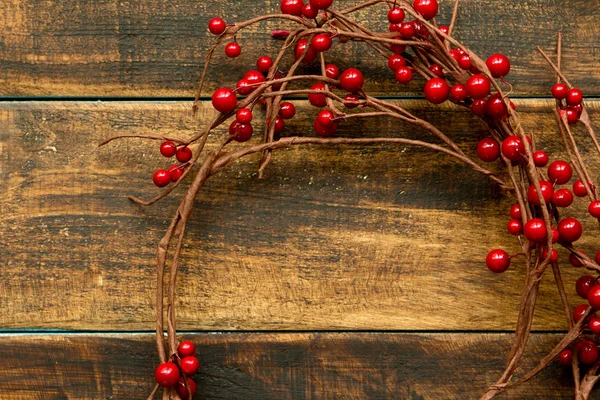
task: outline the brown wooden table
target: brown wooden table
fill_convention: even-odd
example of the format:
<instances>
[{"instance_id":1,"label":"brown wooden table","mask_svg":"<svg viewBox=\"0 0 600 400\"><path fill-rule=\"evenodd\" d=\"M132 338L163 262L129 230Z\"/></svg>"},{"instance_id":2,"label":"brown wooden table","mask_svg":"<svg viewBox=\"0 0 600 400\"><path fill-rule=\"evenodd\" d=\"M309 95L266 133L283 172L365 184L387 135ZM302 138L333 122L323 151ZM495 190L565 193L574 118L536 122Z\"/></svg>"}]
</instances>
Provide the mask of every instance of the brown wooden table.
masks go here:
<instances>
[{"instance_id":1,"label":"brown wooden table","mask_svg":"<svg viewBox=\"0 0 600 400\"><path fill-rule=\"evenodd\" d=\"M486 179L445 157L422 149L383 146L299 148L277 153L263 180L257 179L257 159L242 161L213 179L199 199L188 233L179 280L177 319L182 338L192 338L200 348L199 399L475 399L502 371L515 322L524 270L518 263L502 276L493 275L483 265L488 249L517 247L504 231L511 202ZM127 139L99 149L97 143L115 134L192 134L215 113L205 97L195 118L190 111L203 56L212 40L206 29L208 19L219 15L230 21L277 10L279 1L122 0L4 0L0 5L0 266L0 399L143 399L151 391L157 358L152 338L155 301L154 249L181 197L181 191L151 208L137 207L126 199L129 194L148 198L159 192L150 182L153 170L166 166L153 143ZM515 101L527 127L547 150L560 155L549 90L555 78L534 49L537 44L553 53L557 30L564 32L564 71L586 94L593 115L600 116L600 44L598 2L511 0L463 1L456 35L483 56L500 51L511 58ZM471 154L485 127L469 113L447 104L436 108L417 98L422 81L403 87L396 85L384 62L356 45L331 52L340 67L359 66L369 78L367 91L389 97L439 126ZM271 21L240 35L244 54L232 62L218 55L204 94L208 96L215 87L234 84L259 55L273 53L280 42L272 42L264 32L282 26ZM543 283L525 368L530 367L557 343L567 324L550 276ZM532 381L502 398L572 398L571 372L554 365ZM340 136L419 136L425 133L383 119L341 125ZM299 134L312 134L310 122L316 114L306 101L298 99L299 116L285 128ZM582 271L563 269L571 303L578 304L573 284ZM600 249L590 236L580 245L589 255ZM447 22L452 2L442 0L440 22Z\"/></svg>"}]
</instances>

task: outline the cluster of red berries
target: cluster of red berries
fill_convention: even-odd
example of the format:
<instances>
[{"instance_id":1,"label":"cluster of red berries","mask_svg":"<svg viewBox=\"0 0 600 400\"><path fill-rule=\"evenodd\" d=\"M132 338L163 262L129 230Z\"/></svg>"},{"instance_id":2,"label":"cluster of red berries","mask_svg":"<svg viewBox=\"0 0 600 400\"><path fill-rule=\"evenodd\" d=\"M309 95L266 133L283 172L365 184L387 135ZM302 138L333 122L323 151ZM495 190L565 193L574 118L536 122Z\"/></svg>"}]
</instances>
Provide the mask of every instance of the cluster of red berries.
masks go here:
<instances>
[{"instance_id":1,"label":"cluster of red berries","mask_svg":"<svg viewBox=\"0 0 600 400\"><path fill-rule=\"evenodd\" d=\"M557 101L559 109L559 112L561 116L565 115L569 124L575 124L580 118L583 108L582 104L583 98L582 90L575 88L569 89L567 85L563 83L556 83L551 90L552 95Z\"/></svg>"},{"instance_id":2,"label":"cluster of red berries","mask_svg":"<svg viewBox=\"0 0 600 400\"><path fill-rule=\"evenodd\" d=\"M193 158L193 152L188 146L178 146L174 143L170 141L165 141L160 146L160 151L163 156L169 158L175 156L180 164L175 164L171 166L166 170L160 169L154 172L153 179L154 184L159 187L166 187L169 183L178 181L184 173L184 169L188 166L188 162Z\"/></svg>"},{"instance_id":3,"label":"cluster of red berries","mask_svg":"<svg viewBox=\"0 0 600 400\"><path fill-rule=\"evenodd\" d=\"M199 362L195 355L195 345L190 341L182 341L178 347L178 353L179 367L175 362L170 361L160 364L155 371L155 380L161 386L167 388L174 388L182 400L187 400L190 392L192 396L196 393L196 383L190 378L186 379L190 390L189 393L182 374L187 377L195 374L199 369Z\"/></svg>"}]
</instances>

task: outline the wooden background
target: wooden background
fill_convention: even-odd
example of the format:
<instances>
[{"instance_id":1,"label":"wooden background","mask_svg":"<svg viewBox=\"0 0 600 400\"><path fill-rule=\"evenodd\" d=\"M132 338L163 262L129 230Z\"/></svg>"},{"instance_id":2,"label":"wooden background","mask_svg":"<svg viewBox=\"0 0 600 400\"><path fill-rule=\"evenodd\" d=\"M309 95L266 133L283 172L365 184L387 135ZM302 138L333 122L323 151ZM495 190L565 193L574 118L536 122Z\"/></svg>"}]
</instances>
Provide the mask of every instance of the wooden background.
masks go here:
<instances>
[{"instance_id":1,"label":"wooden background","mask_svg":"<svg viewBox=\"0 0 600 400\"><path fill-rule=\"evenodd\" d=\"M495 277L484 266L486 251L499 246L516 251L517 243L504 232L511 203L488 181L448 158L413 147L368 146L347 148L306 147L277 152L262 181L256 178L257 159L244 160L211 180L198 202L187 236L178 289L178 329L199 345L198 399L474 399L500 374L514 327L524 269L518 262L505 274ZM132 139L97 149L99 141L116 134L191 135L215 113L205 96L197 117L191 116L191 101L205 50L212 44L205 25L213 15L232 21L277 10L279 1L153 0L4 0L0 5L0 268L0 399L142 399L151 391L157 358L152 336L155 301L154 249L181 197L181 192L150 208L140 208L126 200L129 194L150 198L159 191L150 184L153 170L167 166L155 144ZM597 28L599 1L463 0L456 35L483 56L499 50L511 58L515 101L526 126L555 157L561 156L548 93L554 78L535 49L535 45L554 51L556 31L564 32L564 71L587 95L593 115L600 115L600 32ZM388 97L438 125L471 154L484 129L470 114L449 105L434 108L418 98L422 81L403 88L395 84L385 62L357 45L331 50L331 59L341 67L358 65L368 76L367 90ZM204 96L217 86L234 84L260 54L272 54L280 43L266 40L265 30L286 26L270 21L239 35L244 54L232 62L218 53ZM525 367L531 366L557 342L566 325L552 280L544 280ZM571 372L554 365L536 379L502 398L571 398ZM419 136L424 133L383 119L342 126L340 136ZM296 100L300 115L285 128L288 133L313 134L309 122L317 113L302 99ZM578 304L573 285L581 272L565 266L564 276L572 303ZM580 246L590 254L600 249L589 234ZM451 1L441 0L441 23L449 21ZM376 26L386 13L361 17ZM584 228L595 229L588 218Z\"/></svg>"}]
</instances>

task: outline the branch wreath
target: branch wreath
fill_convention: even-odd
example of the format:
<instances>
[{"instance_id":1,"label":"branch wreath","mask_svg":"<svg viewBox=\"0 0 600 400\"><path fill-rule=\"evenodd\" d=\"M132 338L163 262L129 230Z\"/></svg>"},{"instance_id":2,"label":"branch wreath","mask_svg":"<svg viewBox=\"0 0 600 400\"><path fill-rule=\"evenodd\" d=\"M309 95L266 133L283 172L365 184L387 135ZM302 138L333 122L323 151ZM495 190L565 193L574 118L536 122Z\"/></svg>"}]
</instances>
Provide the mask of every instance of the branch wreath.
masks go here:
<instances>
[{"instance_id":1,"label":"branch wreath","mask_svg":"<svg viewBox=\"0 0 600 400\"><path fill-rule=\"evenodd\" d=\"M211 103L219 113L206 127L190 138L145 135L117 136L106 139L101 146L114 140L130 137L161 141L160 152L167 157L176 157L180 163L154 173L153 182L160 187L171 185L158 196L147 201L131 196L133 202L148 206L166 197L189 175L191 182L165 234L158 244L156 259L157 284L156 341L160 363L155 374L156 384L148 399L153 399L160 388L164 388L162 399L192 399L197 387L191 377L199 368L193 343L176 339L175 292L180 255L195 200L209 178L244 157L260 154L258 169L261 178L275 150L304 145L333 146L388 144L417 146L445 154L486 176L517 201L511 209L508 232L516 237L521 251L513 256L500 249L493 250L486 256L486 265L493 272L500 273L508 269L513 258L520 257L525 261L526 271L516 329L504 372L484 393L480 399L490 399L531 379L551 363L557 361L572 368L576 400L587 399L599 378L600 359L595 334L600 334L600 320L594 312L600 308L600 286L597 281L600 270L600 252L592 259L573 245L582 235L582 226L576 218L561 216L562 209L571 206L575 196L589 198L589 212L593 218L600 219L600 205L593 179L580 152L574 129L582 125L600 155L600 146L594 131L580 90L572 86L561 71L561 37L559 33L556 63L541 48L537 48L558 77L551 93L556 100L554 112L558 133L569 160L555 160L547 167L549 155L536 147L535 132L525 132L516 108L509 98L512 87L505 79L510 70L510 61L503 54L494 54L484 61L452 36L457 18L459 2L455 1L450 26L439 26L435 20L438 10L437 0L371 0L343 10L332 9L333 0L281 0L281 14L266 15L229 25L219 18L210 20L209 30L218 37L208 51L194 106L196 112L206 74L215 51L225 45L225 54L232 58L240 55L241 47L235 39L240 31L269 18L293 24L297 30L272 30L271 37L284 40L275 58L261 56L255 70L248 71L233 89L225 87L215 90ZM326 63L326 55L336 38L339 46L351 41L366 45L384 59L400 84L410 83L415 73L425 79L424 96L433 105L449 101L469 109L486 124L490 134L477 145L478 159L473 159L439 129L396 104L371 96L363 90L364 78L360 70L352 67L340 73L335 65ZM531 370L514 377L529 339L541 278L551 269L563 305L569 329L560 342ZM334 137L338 124L362 118L391 118L421 128L430 134L422 139L394 138L354 138ZM281 136L286 120L295 117L295 106L283 98L295 95L307 96L312 105L322 109L312 124L318 137ZM577 281L576 292L589 302L571 309L563 284L556 245L568 250L570 264L590 270L594 275L584 275ZM351 17L358 11L387 9L391 32L374 32ZM253 137L252 113L263 105L266 123L260 143L231 148L232 142L245 143ZM321 75L301 75L301 64L320 63ZM229 121L229 135L213 134L214 129ZM221 141L216 150L205 150L209 136ZM558 187L571 181L574 171L578 178L570 189ZM291 52L295 60L286 69L284 57ZM487 168L490 163L499 164L501 173ZM165 302L167 332L165 336Z\"/></svg>"}]
</instances>

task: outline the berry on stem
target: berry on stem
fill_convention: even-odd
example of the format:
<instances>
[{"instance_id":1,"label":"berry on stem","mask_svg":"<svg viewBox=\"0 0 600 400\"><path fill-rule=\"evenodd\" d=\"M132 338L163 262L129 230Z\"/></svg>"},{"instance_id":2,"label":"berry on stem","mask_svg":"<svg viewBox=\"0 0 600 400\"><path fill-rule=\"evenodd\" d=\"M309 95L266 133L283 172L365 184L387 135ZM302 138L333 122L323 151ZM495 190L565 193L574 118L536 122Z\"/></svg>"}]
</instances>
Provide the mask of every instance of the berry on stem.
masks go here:
<instances>
[{"instance_id":1,"label":"berry on stem","mask_svg":"<svg viewBox=\"0 0 600 400\"><path fill-rule=\"evenodd\" d=\"M573 202L573 195L570 190L566 189L565 187L554 192L552 199L552 203L557 207L565 208L570 206Z\"/></svg>"},{"instance_id":2,"label":"berry on stem","mask_svg":"<svg viewBox=\"0 0 600 400\"><path fill-rule=\"evenodd\" d=\"M437 15L439 7L437 1L438 0L414 0L413 4L413 8L426 20L431 20Z\"/></svg>"},{"instance_id":3,"label":"berry on stem","mask_svg":"<svg viewBox=\"0 0 600 400\"><path fill-rule=\"evenodd\" d=\"M501 249L494 249L487 254L486 261L486 265L490 271L497 273L501 273L505 271L509 268L510 264L510 258L507 252Z\"/></svg>"},{"instance_id":4,"label":"berry on stem","mask_svg":"<svg viewBox=\"0 0 600 400\"><path fill-rule=\"evenodd\" d=\"M318 114L317 119L318 123L324 127L327 128L331 127L334 123L334 114L329 110L323 110Z\"/></svg>"},{"instance_id":5,"label":"berry on stem","mask_svg":"<svg viewBox=\"0 0 600 400\"><path fill-rule=\"evenodd\" d=\"M561 240L571 243L575 242L581 237L582 233L582 228L581 224L578 220L574 218L569 217L561 220L558 225L558 229L560 236Z\"/></svg>"},{"instance_id":6,"label":"berry on stem","mask_svg":"<svg viewBox=\"0 0 600 400\"><path fill-rule=\"evenodd\" d=\"M500 154L500 146L497 141L492 138L483 138L478 143L476 151L478 155L481 160L487 162L491 162L495 161L499 158Z\"/></svg>"},{"instance_id":7,"label":"berry on stem","mask_svg":"<svg viewBox=\"0 0 600 400\"><path fill-rule=\"evenodd\" d=\"M575 323L582 319L585 314L590 307L588 304L582 304L577 306L576 306L572 313L573 319Z\"/></svg>"},{"instance_id":8,"label":"berry on stem","mask_svg":"<svg viewBox=\"0 0 600 400\"><path fill-rule=\"evenodd\" d=\"M405 18L405 11L400 8L394 7L388 11L387 17L390 24L399 24L403 22Z\"/></svg>"},{"instance_id":9,"label":"berry on stem","mask_svg":"<svg viewBox=\"0 0 600 400\"><path fill-rule=\"evenodd\" d=\"M271 58L267 56L262 56L258 58L256 65L258 70L262 73L268 73L270 69L273 65L273 62Z\"/></svg>"},{"instance_id":10,"label":"berry on stem","mask_svg":"<svg viewBox=\"0 0 600 400\"><path fill-rule=\"evenodd\" d=\"M490 71L491 75L495 78L502 78L506 76L510 72L511 66L509 59L502 54L498 53L490 56L486 61L486 65Z\"/></svg>"},{"instance_id":11,"label":"berry on stem","mask_svg":"<svg viewBox=\"0 0 600 400\"><path fill-rule=\"evenodd\" d=\"M173 166L169 167L167 171L168 171L171 177L171 182L175 182L179 180L183 174L183 167L182 167L178 165L171 165Z\"/></svg>"},{"instance_id":12,"label":"berry on stem","mask_svg":"<svg viewBox=\"0 0 600 400\"><path fill-rule=\"evenodd\" d=\"M441 104L447 100L450 92L449 86L445 80L441 78L431 78L426 84L424 90L425 98L430 102L434 104Z\"/></svg>"},{"instance_id":13,"label":"berry on stem","mask_svg":"<svg viewBox=\"0 0 600 400\"><path fill-rule=\"evenodd\" d=\"M590 365L595 363L598 358L598 347L594 341L588 340L583 340L577 344L577 351L578 359L582 364L586 365Z\"/></svg>"},{"instance_id":14,"label":"berry on stem","mask_svg":"<svg viewBox=\"0 0 600 400\"><path fill-rule=\"evenodd\" d=\"M460 67L461 68L465 70L470 70L470 69L472 66L471 59L470 61L470 56L467 54L461 54L463 55L459 55L457 61Z\"/></svg>"},{"instance_id":15,"label":"berry on stem","mask_svg":"<svg viewBox=\"0 0 600 400\"><path fill-rule=\"evenodd\" d=\"M508 233L515 236L522 234L523 230L522 224L520 220L515 219L511 219L508 223L507 226Z\"/></svg>"},{"instance_id":16,"label":"berry on stem","mask_svg":"<svg viewBox=\"0 0 600 400\"><path fill-rule=\"evenodd\" d=\"M559 363L564 366L571 366L572 360L572 352L570 349L566 349L562 351L561 352L558 357Z\"/></svg>"},{"instance_id":17,"label":"berry on stem","mask_svg":"<svg viewBox=\"0 0 600 400\"><path fill-rule=\"evenodd\" d=\"M326 76L329 78L333 79L337 79L338 78L340 73L338 68L336 65L332 64L327 64L325 67Z\"/></svg>"},{"instance_id":18,"label":"berry on stem","mask_svg":"<svg viewBox=\"0 0 600 400\"><path fill-rule=\"evenodd\" d=\"M453 85L451 89L450 96L452 100L456 102L460 102L466 100L467 96L466 89L465 85L458 83L454 85Z\"/></svg>"},{"instance_id":19,"label":"berry on stem","mask_svg":"<svg viewBox=\"0 0 600 400\"><path fill-rule=\"evenodd\" d=\"M315 19L318 15L319 10L315 7L314 7L309 3L308 3L303 7L302 14L303 16L308 19Z\"/></svg>"},{"instance_id":20,"label":"berry on stem","mask_svg":"<svg viewBox=\"0 0 600 400\"><path fill-rule=\"evenodd\" d=\"M407 84L411 82L413 77L413 75L412 71L409 67L403 66L404 67L399 67L395 72L395 80L402 84Z\"/></svg>"},{"instance_id":21,"label":"berry on stem","mask_svg":"<svg viewBox=\"0 0 600 400\"><path fill-rule=\"evenodd\" d=\"M388 62L388 66L391 70L395 72L397 69L406 65L406 62L404 57L400 55L394 54L393 54L389 57Z\"/></svg>"},{"instance_id":22,"label":"berry on stem","mask_svg":"<svg viewBox=\"0 0 600 400\"><path fill-rule=\"evenodd\" d=\"M511 218L520 220L522 217L521 209L519 204L517 203L512 206L511 207L509 214L510 214Z\"/></svg>"},{"instance_id":23,"label":"berry on stem","mask_svg":"<svg viewBox=\"0 0 600 400\"><path fill-rule=\"evenodd\" d=\"M317 52L309 46L309 41L305 38L298 40L295 51L295 58L298 59L304 54L304 56L301 61L304 63L309 63L315 60L317 56ZM304 52L308 45L309 47L305 54Z\"/></svg>"},{"instance_id":24,"label":"berry on stem","mask_svg":"<svg viewBox=\"0 0 600 400\"><path fill-rule=\"evenodd\" d=\"M174 142L168 141L166 141L161 144L160 148L160 152L163 156L168 158L172 157L176 154L177 148L177 147Z\"/></svg>"},{"instance_id":25,"label":"berry on stem","mask_svg":"<svg viewBox=\"0 0 600 400\"><path fill-rule=\"evenodd\" d=\"M332 40L330 34L326 33L316 34L312 39L311 44L311 48L315 50L317 52L324 52L330 49L332 45Z\"/></svg>"},{"instance_id":26,"label":"berry on stem","mask_svg":"<svg viewBox=\"0 0 600 400\"><path fill-rule=\"evenodd\" d=\"M176 389L177 393L180 397L183 400L187 400L189 397L189 393L185 385L184 379L180 378L177 384ZM187 381L190 389L190 391L192 396L196 393L197 387L195 381L194 381L190 378L189 377Z\"/></svg>"},{"instance_id":27,"label":"berry on stem","mask_svg":"<svg viewBox=\"0 0 600 400\"><path fill-rule=\"evenodd\" d=\"M551 183L543 180L540 180L539 182L541 193L545 203L547 204L551 201L554 194L554 189ZM530 184L527 194L528 201L533 204L537 205L541 205L541 201L536 188L534 184Z\"/></svg>"},{"instance_id":28,"label":"berry on stem","mask_svg":"<svg viewBox=\"0 0 600 400\"><path fill-rule=\"evenodd\" d=\"M327 127L322 126L318 121L319 120L315 119L313 126L317 134L322 137L329 137L334 135L337 129L338 123L334 122L331 126Z\"/></svg>"},{"instance_id":29,"label":"berry on stem","mask_svg":"<svg viewBox=\"0 0 600 400\"><path fill-rule=\"evenodd\" d=\"M487 115L494 119L501 119L507 115L508 111L507 107L499 94L491 95L487 101L486 107L486 111Z\"/></svg>"},{"instance_id":30,"label":"berry on stem","mask_svg":"<svg viewBox=\"0 0 600 400\"><path fill-rule=\"evenodd\" d=\"M547 239L546 225L543 219L537 218L533 218L527 222L524 227L524 234L529 241L539 243L545 242Z\"/></svg>"},{"instance_id":31,"label":"berry on stem","mask_svg":"<svg viewBox=\"0 0 600 400\"><path fill-rule=\"evenodd\" d=\"M344 106L349 109L353 109L359 106L359 104L354 103L360 100L357 95L352 94L348 94L344 96Z\"/></svg>"},{"instance_id":32,"label":"berry on stem","mask_svg":"<svg viewBox=\"0 0 600 400\"><path fill-rule=\"evenodd\" d=\"M233 42L226 44L225 50L225 54L230 58L234 58L238 57L241 53L241 47L238 43L234 42Z\"/></svg>"},{"instance_id":33,"label":"berry on stem","mask_svg":"<svg viewBox=\"0 0 600 400\"><path fill-rule=\"evenodd\" d=\"M177 160L182 163L186 163L191 160L193 155L192 150L188 147L182 147L177 150L176 155Z\"/></svg>"},{"instance_id":34,"label":"berry on stem","mask_svg":"<svg viewBox=\"0 0 600 400\"><path fill-rule=\"evenodd\" d=\"M224 87L218 89L213 93L212 98L212 104L215 109L223 114L227 114L234 110L237 105L237 98L233 90L229 88Z\"/></svg>"},{"instance_id":35,"label":"berry on stem","mask_svg":"<svg viewBox=\"0 0 600 400\"><path fill-rule=\"evenodd\" d=\"M570 89L567 93L566 101L569 106L575 106L580 105L583 100L583 95L580 89L574 88Z\"/></svg>"},{"instance_id":36,"label":"berry on stem","mask_svg":"<svg viewBox=\"0 0 600 400\"><path fill-rule=\"evenodd\" d=\"M251 122L252 120L252 112L250 109L246 108L242 108L237 111L236 115L236 119L239 123L243 124L247 124Z\"/></svg>"},{"instance_id":37,"label":"berry on stem","mask_svg":"<svg viewBox=\"0 0 600 400\"><path fill-rule=\"evenodd\" d=\"M585 186L582 181L579 179L574 182L572 187L573 191L574 194L578 197L584 197L588 195L587 190ZM588 186L593 190L593 184L589 183L588 182Z\"/></svg>"},{"instance_id":38,"label":"berry on stem","mask_svg":"<svg viewBox=\"0 0 600 400\"><path fill-rule=\"evenodd\" d=\"M415 34L415 25L411 22L402 22L399 27L398 31L402 39L406 39L407 40L413 38Z\"/></svg>"},{"instance_id":39,"label":"berry on stem","mask_svg":"<svg viewBox=\"0 0 600 400\"><path fill-rule=\"evenodd\" d=\"M541 168L546 166L549 162L549 158L548 154L544 151L540 150L533 152L533 157L534 163L537 167Z\"/></svg>"},{"instance_id":40,"label":"berry on stem","mask_svg":"<svg viewBox=\"0 0 600 400\"><path fill-rule=\"evenodd\" d=\"M279 116L284 119L291 119L295 116L296 112L295 106L290 102L284 102L280 104Z\"/></svg>"},{"instance_id":41,"label":"berry on stem","mask_svg":"<svg viewBox=\"0 0 600 400\"><path fill-rule=\"evenodd\" d=\"M177 349L178 353L178 355L182 358L189 356L193 356L195 353L195 346L192 341L186 340L180 343Z\"/></svg>"},{"instance_id":42,"label":"berry on stem","mask_svg":"<svg viewBox=\"0 0 600 400\"><path fill-rule=\"evenodd\" d=\"M591 202L588 207L588 211L592 217L593 216L595 218L599 218L600 220L600 202L599 200L595 200Z\"/></svg>"},{"instance_id":43,"label":"berry on stem","mask_svg":"<svg viewBox=\"0 0 600 400\"><path fill-rule=\"evenodd\" d=\"M520 137L515 135L509 136L503 140L501 147L502 154L511 161L517 161L521 160L522 156L525 152L525 148L523 143Z\"/></svg>"},{"instance_id":44,"label":"berry on stem","mask_svg":"<svg viewBox=\"0 0 600 400\"><path fill-rule=\"evenodd\" d=\"M347 68L340 76L340 84L343 90L354 93L359 92L362 88L364 84L364 78L362 73L358 69L354 68Z\"/></svg>"},{"instance_id":45,"label":"berry on stem","mask_svg":"<svg viewBox=\"0 0 600 400\"><path fill-rule=\"evenodd\" d=\"M483 75L479 74L475 74L468 79L466 84L467 94L474 99L481 99L486 97L490 92L490 87L491 87L489 79Z\"/></svg>"},{"instance_id":46,"label":"berry on stem","mask_svg":"<svg viewBox=\"0 0 600 400\"><path fill-rule=\"evenodd\" d=\"M169 388L177 384L180 376L179 370L177 366L173 362L169 361L161 364L156 368L155 373L155 379L157 383L161 386Z\"/></svg>"},{"instance_id":47,"label":"berry on stem","mask_svg":"<svg viewBox=\"0 0 600 400\"><path fill-rule=\"evenodd\" d=\"M572 176L572 169L568 162L561 160L557 160L550 164L548 168L548 176L551 182L555 183L560 185L569 182Z\"/></svg>"},{"instance_id":48,"label":"berry on stem","mask_svg":"<svg viewBox=\"0 0 600 400\"><path fill-rule=\"evenodd\" d=\"M581 258L580 260L580 256L583 256L587 254L583 251L579 250L580 251L570 253L569 257L568 258L571 265L577 268L580 268L584 266L584 265Z\"/></svg>"},{"instance_id":49,"label":"berry on stem","mask_svg":"<svg viewBox=\"0 0 600 400\"><path fill-rule=\"evenodd\" d=\"M310 93L309 95L308 93L308 98L311 105L318 107L325 107L327 103L326 96L323 94L318 94ZM311 86L310 90L317 91L323 91L325 90L325 86L323 83L319 82Z\"/></svg>"},{"instance_id":50,"label":"berry on stem","mask_svg":"<svg viewBox=\"0 0 600 400\"><path fill-rule=\"evenodd\" d=\"M302 13L304 5L303 0L282 0L280 4L281 13L297 16L302 16Z\"/></svg>"},{"instance_id":51,"label":"berry on stem","mask_svg":"<svg viewBox=\"0 0 600 400\"><path fill-rule=\"evenodd\" d=\"M435 75L441 78L443 78L445 75L442 68L439 64L434 63L429 66L430 71Z\"/></svg>"},{"instance_id":52,"label":"berry on stem","mask_svg":"<svg viewBox=\"0 0 600 400\"><path fill-rule=\"evenodd\" d=\"M182 359L180 365L181 363L181 368L183 372L187 375L191 375L195 374L198 370L199 368L199 364L198 359L194 356L187 356Z\"/></svg>"},{"instance_id":53,"label":"berry on stem","mask_svg":"<svg viewBox=\"0 0 600 400\"><path fill-rule=\"evenodd\" d=\"M332 5L333 1L334 0L310 0L310 4L311 6L316 8L317 9L324 10L328 8Z\"/></svg>"},{"instance_id":54,"label":"berry on stem","mask_svg":"<svg viewBox=\"0 0 600 400\"><path fill-rule=\"evenodd\" d=\"M481 116L485 115L487 108L487 100L483 99L475 99L472 104L471 107L472 112L476 115Z\"/></svg>"},{"instance_id":55,"label":"berry on stem","mask_svg":"<svg viewBox=\"0 0 600 400\"><path fill-rule=\"evenodd\" d=\"M214 18L209 21L209 31L214 35L218 35L222 34L225 30L226 28L226 24L224 20L220 18Z\"/></svg>"},{"instance_id":56,"label":"berry on stem","mask_svg":"<svg viewBox=\"0 0 600 400\"><path fill-rule=\"evenodd\" d=\"M153 175L153 183L158 187L164 187L168 185L171 181L171 174L166 170L161 169L156 171L155 171Z\"/></svg>"},{"instance_id":57,"label":"berry on stem","mask_svg":"<svg viewBox=\"0 0 600 400\"><path fill-rule=\"evenodd\" d=\"M593 276L589 275L583 275L577 280L576 285L576 291L579 296L584 299L587 299L590 289L596 284L596 280Z\"/></svg>"},{"instance_id":58,"label":"berry on stem","mask_svg":"<svg viewBox=\"0 0 600 400\"><path fill-rule=\"evenodd\" d=\"M563 83L556 83L552 88L551 92L553 97L558 100L562 100L567 98L569 88Z\"/></svg>"}]
</instances>

